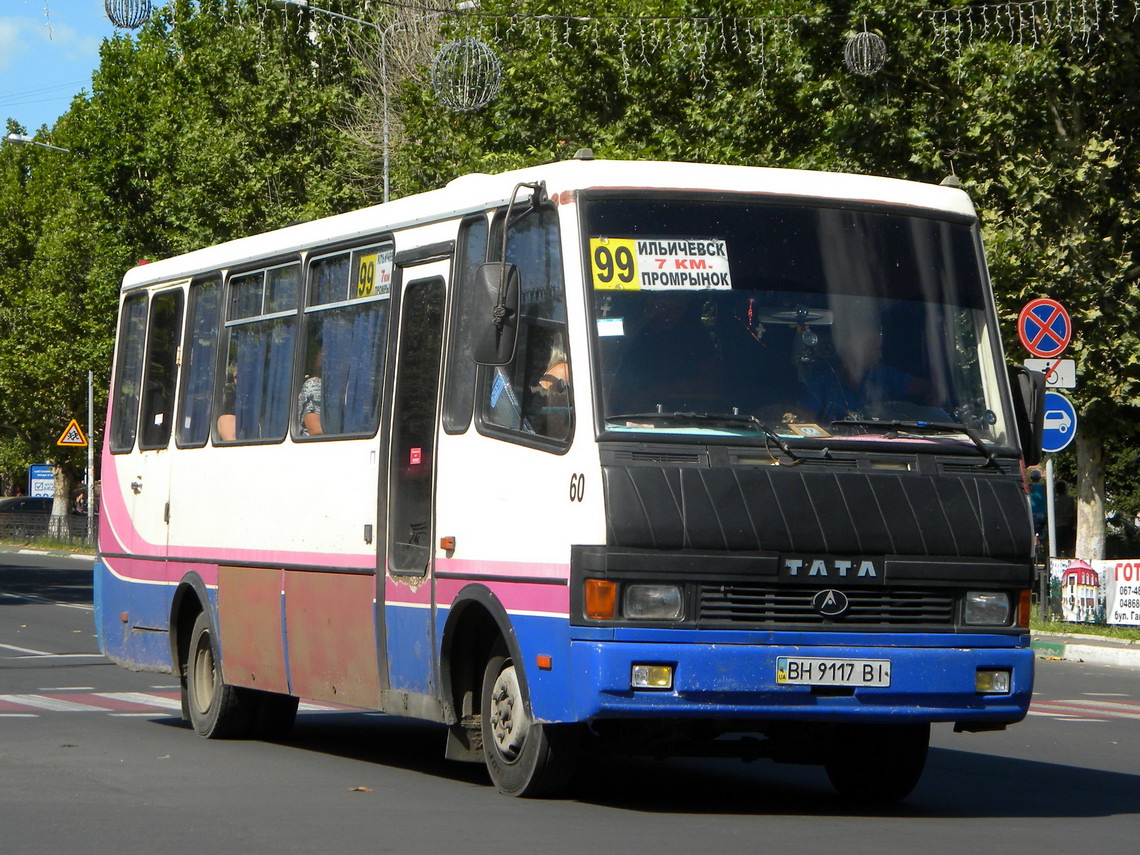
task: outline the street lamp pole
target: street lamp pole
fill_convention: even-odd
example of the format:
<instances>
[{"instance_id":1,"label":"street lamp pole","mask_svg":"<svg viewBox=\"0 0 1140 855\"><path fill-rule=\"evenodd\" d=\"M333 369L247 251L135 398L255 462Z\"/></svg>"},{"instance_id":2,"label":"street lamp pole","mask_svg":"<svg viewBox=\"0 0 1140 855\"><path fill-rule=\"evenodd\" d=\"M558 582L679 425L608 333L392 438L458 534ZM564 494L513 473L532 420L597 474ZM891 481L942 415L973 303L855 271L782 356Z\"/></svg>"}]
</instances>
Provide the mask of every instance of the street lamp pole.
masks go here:
<instances>
[{"instance_id":1,"label":"street lamp pole","mask_svg":"<svg viewBox=\"0 0 1140 855\"><path fill-rule=\"evenodd\" d=\"M11 133L4 137L4 140L15 144L32 145L70 154L71 150L35 140L31 137L23 134Z\"/></svg>"},{"instance_id":2,"label":"street lamp pole","mask_svg":"<svg viewBox=\"0 0 1140 855\"><path fill-rule=\"evenodd\" d=\"M383 201L388 203L390 195L389 187L390 163L390 119L389 114L387 38L389 33L406 22L400 20L394 21L385 28L371 22L339 13L334 11L310 5L309 0L272 0L277 5L283 7L291 6L358 24L376 30L380 35L382 94L382 143L383 165Z\"/></svg>"}]
</instances>

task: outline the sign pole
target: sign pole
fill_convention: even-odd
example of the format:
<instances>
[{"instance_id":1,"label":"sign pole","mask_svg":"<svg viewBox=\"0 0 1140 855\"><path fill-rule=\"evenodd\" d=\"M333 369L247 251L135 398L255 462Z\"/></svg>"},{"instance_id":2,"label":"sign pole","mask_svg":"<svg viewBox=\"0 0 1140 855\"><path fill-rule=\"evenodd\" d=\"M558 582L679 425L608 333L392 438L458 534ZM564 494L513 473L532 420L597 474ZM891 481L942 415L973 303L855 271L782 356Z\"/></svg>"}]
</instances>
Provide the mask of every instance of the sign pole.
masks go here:
<instances>
[{"instance_id":1,"label":"sign pole","mask_svg":"<svg viewBox=\"0 0 1140 855\"><path fill-rule=\"evenodd\" d=\"M95 505L94 476L93 408L93 371L88 371L88 404L87 435L88 439L87 448L87 483L86 487L87 505L87 537L89 545L94 545L94 509Z\"/></svg>"},{"instance_id":2,"label":"sign pole","mask_svg":"<svg viewBox=\"0 0 1140 855\"><path fill-rule=\"evenodd\" d=\"M1050 559L1057 557L1056 540L1055 499L1054 474L1053 460L1051 456L1046 464L1047 527L1048 545L1048 555Z\"/></svg>"}]
</instances>

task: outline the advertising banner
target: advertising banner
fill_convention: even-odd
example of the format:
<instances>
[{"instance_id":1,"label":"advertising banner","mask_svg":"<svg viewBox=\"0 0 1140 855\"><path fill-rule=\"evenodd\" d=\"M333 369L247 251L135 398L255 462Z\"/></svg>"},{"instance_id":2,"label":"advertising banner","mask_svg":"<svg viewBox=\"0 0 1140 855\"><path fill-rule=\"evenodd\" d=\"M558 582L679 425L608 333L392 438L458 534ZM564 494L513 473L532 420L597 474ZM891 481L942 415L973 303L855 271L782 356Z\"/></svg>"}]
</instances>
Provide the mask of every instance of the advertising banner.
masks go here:
<instances>
[{"instance_id":1,"label":"advertising banner","mask_svg":"<svg viewBox=\"0 0 1140 855\"><path fill-rule=\"evenodd\" d=\"M1140 559L1119 559L1086 561L1079 559L1053 558L1050 564L1050 613L1055 617L1068 622L1121 625L1140 625Z\"/></svg>"}]
</instances>

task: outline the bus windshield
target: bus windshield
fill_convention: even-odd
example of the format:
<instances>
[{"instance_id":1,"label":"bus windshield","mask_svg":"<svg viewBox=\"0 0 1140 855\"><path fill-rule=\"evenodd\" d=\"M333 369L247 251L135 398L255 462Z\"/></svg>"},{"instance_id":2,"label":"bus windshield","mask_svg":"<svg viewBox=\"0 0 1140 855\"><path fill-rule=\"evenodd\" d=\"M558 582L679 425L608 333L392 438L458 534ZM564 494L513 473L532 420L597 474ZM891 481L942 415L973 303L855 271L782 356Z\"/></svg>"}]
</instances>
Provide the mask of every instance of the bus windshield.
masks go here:
<instances>
[{"instance_id":1,"label":"bus windshield","mask_svg":"<svg viewBox=\"0 0 1140 855\"><path fill-rule=\"evenodd\" d=\"M634 198L597 194L584 201L583 212L605 428L608 432L842 439L877 439L1010 445L999 376L1000 359L974 225L960 218L837 205L643 195Z\"/></svg>"}]
</instances>

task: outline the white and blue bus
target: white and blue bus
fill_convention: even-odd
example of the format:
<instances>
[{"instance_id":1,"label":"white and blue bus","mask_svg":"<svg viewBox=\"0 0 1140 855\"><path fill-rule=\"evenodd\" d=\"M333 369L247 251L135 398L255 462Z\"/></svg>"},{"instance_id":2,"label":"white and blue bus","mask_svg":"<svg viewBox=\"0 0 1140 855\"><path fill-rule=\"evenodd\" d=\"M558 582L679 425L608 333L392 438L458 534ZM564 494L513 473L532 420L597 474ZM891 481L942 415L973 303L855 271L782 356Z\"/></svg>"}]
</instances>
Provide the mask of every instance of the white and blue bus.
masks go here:
<instances>
[{"instance_id":1,"label":"white and blue bus","mask_svg":"<svg viewBox=\"0 0 1140 855\"><path fill-rule=\"evenodd\" d=\"M485 763L498 790L526 796L562 787L581 754L601 751L758 756L823 764L838 791L884 802L905 797L921 775L932 722L967 731L1000 729L1026 716L1034 677L1028 627L1033 545L1023 466L1039 457L1042 378L1005 364L974 206L960 189L876 177L702 164L599 161L584 152L572 160L499 175L467 175L436 191L219 245L131 269L124 280L103 463L96 615L103 652L126 667L172 672L181 680L183 713L202 736L282 736L292 724L300 697L445 723L447 757Z\"/></svg>"}]
</instances>

